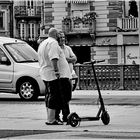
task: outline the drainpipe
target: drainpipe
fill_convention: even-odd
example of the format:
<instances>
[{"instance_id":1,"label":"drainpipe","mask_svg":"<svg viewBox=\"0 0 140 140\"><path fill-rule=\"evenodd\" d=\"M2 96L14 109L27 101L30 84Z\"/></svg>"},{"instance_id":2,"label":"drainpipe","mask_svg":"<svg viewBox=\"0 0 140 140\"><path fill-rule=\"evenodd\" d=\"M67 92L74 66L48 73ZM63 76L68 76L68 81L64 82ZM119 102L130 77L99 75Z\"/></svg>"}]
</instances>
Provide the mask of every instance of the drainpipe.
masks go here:
<instances>
[{"instance_id":1,"label":"drainpipe","mask_svg":"<svg viewBox=\"0 0 140 140\"><path fill-rule=\"evenodd\" d=\"M10 14L9 12L10 16L10 23L9 27L10 33L10 37L14 38L13 37L13 21L14 23L13 18L14 18L13 15L13 2L12 0L9 6L9 10Z\"/></svg>"},{"instance_id":2,"label":"drainpipe","mask_svg":"<svg viewBox=\"0 0 140 140\"><path fill-rule=\"evenodd\" d=\"M45 30L44 25L44 0L42 0L41 9L41 33L43 36L44 32L44 28Z\"/></svg>"},{"instance_id":3,"label":"drainpipe","mask_svg":"<svg viewBox=\"0 0 140 140\"><path fill-rule=\"evenodd\" d=\"M140 1L138 1L138 22L139 20L138 24L139 34L139 57L138 55L139 63L139 80L140 78Z\"/></svg>"},{"instance_id":4,"label":"drainpipe","mask_svg":"<svg viewBox=\"0 0 140 140\"><path fill-rule=\"evenodd\" d=\"M139 57L138 55L139 59L139 65L140 63L140 1L138 1L138 17L139 25L138 23L139 31Z\"/></svg>"}]
</instances>

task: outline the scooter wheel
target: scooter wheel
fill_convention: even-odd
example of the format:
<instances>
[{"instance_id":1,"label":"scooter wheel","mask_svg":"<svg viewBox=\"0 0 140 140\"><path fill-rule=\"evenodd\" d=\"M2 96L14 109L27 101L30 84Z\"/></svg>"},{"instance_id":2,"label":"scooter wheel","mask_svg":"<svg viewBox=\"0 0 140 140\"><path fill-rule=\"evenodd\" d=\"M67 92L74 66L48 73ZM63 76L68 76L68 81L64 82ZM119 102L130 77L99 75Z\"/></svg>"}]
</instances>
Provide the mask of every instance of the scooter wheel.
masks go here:
<instances>
[{"instance_id":1,"label":"scooter wheel","mask_svg":"<svg viewBox=\"0 0 140 140\"><path fill-rule=\"evenodd\" d=\"M76 127L76 126L80 125L81 118L80 120L80 118L75 112L68 115L68 122L72 127Z\"/></svg>"},{"instance_id":2,"label":"scooter wheel","mask_svg":"<svg viewBox=\"0 0 140 140\"><path fill-rule=\"evenodd\" d=\"M108 125L110 121L110 117L107 111L103 111L105 112L102 112L101 119L104 125Z\"/></svg>"}]
</instances>

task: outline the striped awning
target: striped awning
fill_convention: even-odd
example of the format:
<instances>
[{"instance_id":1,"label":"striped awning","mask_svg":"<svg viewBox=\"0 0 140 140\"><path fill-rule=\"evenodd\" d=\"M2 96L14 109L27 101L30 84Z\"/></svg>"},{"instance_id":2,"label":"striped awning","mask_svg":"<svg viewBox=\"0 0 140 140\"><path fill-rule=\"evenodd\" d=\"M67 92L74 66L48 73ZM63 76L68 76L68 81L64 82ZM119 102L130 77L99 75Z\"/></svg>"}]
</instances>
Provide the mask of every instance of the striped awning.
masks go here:
<instances>
[{"instance_id":1,"label":"striped awning","mask_svg":"<svg viewBox=\"0 0 140 140\"><path fill-rule=\"evenodd\" d=\"M90 0L65 0L65 2L70 3L86 3Z\"/></svg>"}]
</instances>

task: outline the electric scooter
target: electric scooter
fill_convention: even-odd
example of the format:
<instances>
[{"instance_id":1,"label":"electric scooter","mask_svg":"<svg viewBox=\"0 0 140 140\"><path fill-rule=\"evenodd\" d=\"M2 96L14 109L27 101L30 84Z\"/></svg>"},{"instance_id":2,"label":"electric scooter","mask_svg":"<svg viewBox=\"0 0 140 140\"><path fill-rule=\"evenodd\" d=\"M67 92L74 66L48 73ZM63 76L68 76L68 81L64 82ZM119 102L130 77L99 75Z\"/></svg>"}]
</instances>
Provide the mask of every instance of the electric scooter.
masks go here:
<instances>
[{"instance_id":1,"label":"electric scooter","mask_svg":"<svg viewBox=\"0 0 140 140\"><path fill-rule=\"evenodd\" d=\"M91 64L93 71L93 73L94 77L98 92L99 96L99 99L100 107L96 116L94 117L84 117L80 118L76 112L70 113L68 116L68 123L73 127L79 126L81 121L97 121L101 119L104 125L108 125L110 121L110 117L106 109L105 108L104 102L101 94L97 78L96 73L94 66L95 62L96 63L104 62L106 60L95 61L97 60L91 60L90 62L86 62L83 64Z\"/></svg>"}]
</instances>

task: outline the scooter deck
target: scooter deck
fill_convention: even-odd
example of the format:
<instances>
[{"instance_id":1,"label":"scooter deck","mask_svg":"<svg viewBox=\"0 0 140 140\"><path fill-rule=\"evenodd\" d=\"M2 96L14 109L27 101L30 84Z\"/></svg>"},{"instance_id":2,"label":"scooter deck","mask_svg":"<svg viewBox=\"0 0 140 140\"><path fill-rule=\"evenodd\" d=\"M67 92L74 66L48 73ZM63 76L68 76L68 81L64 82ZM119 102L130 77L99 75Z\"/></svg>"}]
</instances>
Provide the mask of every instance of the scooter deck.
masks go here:
<instances>
[{"instance_id":1,"label":"scooter deck","mask_svg":"<svg viewBox=\"0 0 140 140\"><path fill-rule=\"evenodd\" d=\"M82 116L81 121L95 121L100 119L100 117L83 117Z\"/></svg>"}]
</instances>

